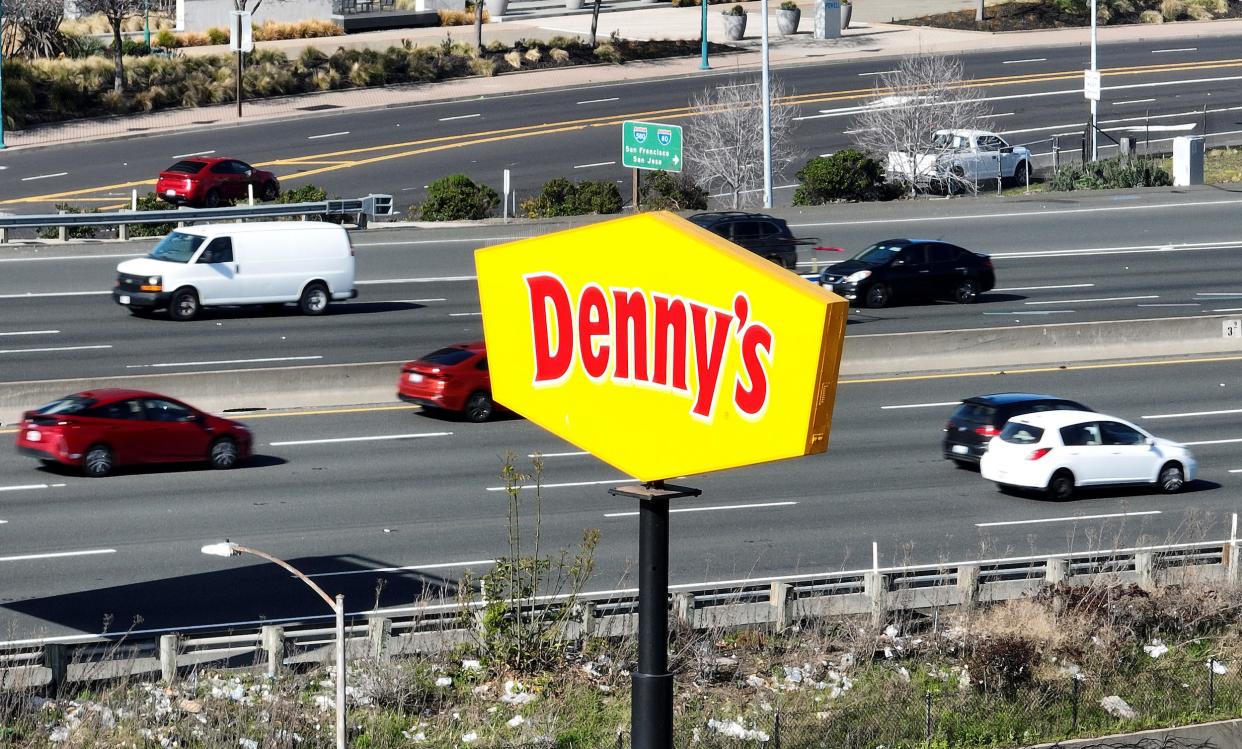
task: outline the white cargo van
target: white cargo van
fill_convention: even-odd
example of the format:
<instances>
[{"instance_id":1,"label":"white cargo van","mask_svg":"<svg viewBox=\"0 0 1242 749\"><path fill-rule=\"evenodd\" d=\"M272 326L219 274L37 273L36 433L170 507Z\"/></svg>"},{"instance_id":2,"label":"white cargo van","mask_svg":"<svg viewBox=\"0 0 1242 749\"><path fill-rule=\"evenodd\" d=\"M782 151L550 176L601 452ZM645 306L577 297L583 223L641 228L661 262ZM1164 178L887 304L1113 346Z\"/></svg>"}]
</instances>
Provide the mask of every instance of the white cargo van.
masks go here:
<instances>
[{"instance_id":1,"label":"white cargo van","mask_svg":"<svg viewBox=\"0 0 1242 749\"><path fill-rule=\"evenodd\" d=\"M146 257L125 261L116 266L118 274L112 299L138 315L164 307L174 320L192 320L204 306L296 303L303 314L316 315L323 313L331 301L355 298L355 256L347 232L338 225L314 222L258 222L254 223L217 224L180 228L163 238Z\"/></svg>"}]
</instances>

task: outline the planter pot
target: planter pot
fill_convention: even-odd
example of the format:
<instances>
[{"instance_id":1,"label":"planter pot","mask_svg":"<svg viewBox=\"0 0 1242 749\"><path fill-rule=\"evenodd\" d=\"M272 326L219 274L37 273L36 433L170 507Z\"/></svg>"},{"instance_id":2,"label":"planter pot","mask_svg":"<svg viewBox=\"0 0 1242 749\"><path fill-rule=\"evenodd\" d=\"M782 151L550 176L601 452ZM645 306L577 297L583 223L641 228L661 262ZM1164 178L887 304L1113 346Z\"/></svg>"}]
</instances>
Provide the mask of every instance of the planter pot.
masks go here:
<instances>
[{"instance_id":1,"label":"planter pot","mask_svg":"<svg viewBox=\"0 0 1242 749\"><path fill-rule=\"evenodd\" d=\"M786 36L796 34L800 20L801 13L800 9L785 10L780 8L777 13L777 22L779 33Z\"/></svg>"},{"instance_id":2,"label":"planter pot","mask_svg":"<svg viewBox=\"0 0 1242 749\"><path fill-rule=\"evenodd\" d=\"M846 3L841 3L841 30L844 30L848 28L850 24L852 13L852 4Z\"/></svg>"},{"instance_id":3,"label":"planter pot","mask_svg":"<svg viewBox=\"0 0 1242 749\"><path fill-rule=\"evenodd\" d=\"M509 0L483 0L485 8L492 18L498 18L506 13Z\"/></svg>"},{"instance_id":4,"label":"planter pot","mask_svg":"<svg viewBox=\"0 0 1242 749\"><path fill-rule=\"evenodd\" d=\"M584 0L565 0L565 6L567 10L578 10L582 9L584 4Z\"/></svg>"},{"instance_id":5,"label":"planter pot","mask_svg":"<svg viewBox=\"0 0 1242 749\"><path fill-rule=\"evenodd\" d=\"M738 41L743 38L745 31L747 19L747 15L738 16L734 15L722 14L724 25L725 35L728 40Z\"/></svg>"}]
</instances>

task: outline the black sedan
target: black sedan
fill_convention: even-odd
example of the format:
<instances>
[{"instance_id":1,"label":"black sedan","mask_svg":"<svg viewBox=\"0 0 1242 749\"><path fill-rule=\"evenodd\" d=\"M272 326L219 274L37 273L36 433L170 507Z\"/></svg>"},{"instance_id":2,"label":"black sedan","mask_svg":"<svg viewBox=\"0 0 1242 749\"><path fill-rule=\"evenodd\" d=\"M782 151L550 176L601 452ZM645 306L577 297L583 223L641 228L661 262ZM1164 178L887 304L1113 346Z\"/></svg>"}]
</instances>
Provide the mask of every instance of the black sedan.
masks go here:
<instances>
[{"instance_id":1,"label":"black sedan","mask_svg":"<svg viewBox=\"0 0 1242 749\"><path fill-rule=\"evenodd\" d=\"M963 400L956 408L945 425L942 446L944 458L953 461L959 465L978 464L991 439L1000 434L1001 429L1009 419L1026 414L1054 410L1093 411L1090 407L1069 399L1051 395L1013 392L1007 392L970 397Z\"/></svg>"},{"instance_id":2,"label":"black sedan","mask_svg":"<svg viewBox=\"0 0 1242 749\"><path fill-rule=\"evenodd\" d=\"M924 299L949 299L962 304L975 302L979 294L992 290L995 285L994 269L989 257L948 243L934 240L892 239L871 246L848 260L831 265L821 273L819 283L846 299L873 308L886 307L894 302Z\"/></svg>"}]
</instances>

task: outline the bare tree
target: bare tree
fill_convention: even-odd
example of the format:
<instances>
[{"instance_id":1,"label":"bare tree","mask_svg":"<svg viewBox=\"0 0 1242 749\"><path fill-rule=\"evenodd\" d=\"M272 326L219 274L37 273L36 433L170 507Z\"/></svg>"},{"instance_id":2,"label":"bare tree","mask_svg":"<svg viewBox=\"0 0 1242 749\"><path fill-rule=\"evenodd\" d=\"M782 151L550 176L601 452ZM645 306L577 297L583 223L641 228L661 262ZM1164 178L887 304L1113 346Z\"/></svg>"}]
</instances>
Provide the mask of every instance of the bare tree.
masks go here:
<instances>
[{"instance_id":1,"label":"bare tree","mask_svg":"<svg viewBox=\"0 0 1242 749\"><path fill-rule=\"evenodd\" d=\"M761 196L755 191L763 186L763 119L761 85L758 76L731 80L696 95L691 102L695 118L687 129L685 159L697 182L712 192L730 194L732 208L736 208ZM771 158L773 175L780 174L797 156L792 137L794 110L782 102L784 90L779 80L771 80Z\"/></svg>"},{"instance_id":2,"label":"bare tree","mask_svg":"<svg viewBox=\"0 0 1242 749\"><path fill-rule=\"evenodd\" d=\"M889 177L900 182L913 193L939 184L950 190L962 187L975 187L967 184L960 169L953 169L953 156L961 148L960 140L943 131L989 128L990 109L982 99L981 89L966 85L961 59L932 55L911 55L901 59L895 70L880 75L875 85L875 99L862 107L854 122L855 140L862 149L888 161Z\"/></svg>"},{"instance_id":3,"label":"bare tree","mask_svg":"<svg viewBox=\"0 0 1242 749\"><path fill-rule=\"evenodd\" d=\"M124 74L122 48L122 26L126 19L140 14L143 9L143 0L76 0L76 8L81 15L102 14L113 30L114 91L120 94L124 89Z\"/></svg>"},{"instance_id":4,"label":"bare tree","mask_svg":"<svg viewBox=\"0 0 1242 749\"><path fill-rule=\"evenodd\" d=\"M64 15L64 0L0 0L0 9L3 15L3 24L0 28L0 50L5 58L13 56L52 58L71 51L72 39L60 31L59 27Z\"/></svg>"}]
</instances>

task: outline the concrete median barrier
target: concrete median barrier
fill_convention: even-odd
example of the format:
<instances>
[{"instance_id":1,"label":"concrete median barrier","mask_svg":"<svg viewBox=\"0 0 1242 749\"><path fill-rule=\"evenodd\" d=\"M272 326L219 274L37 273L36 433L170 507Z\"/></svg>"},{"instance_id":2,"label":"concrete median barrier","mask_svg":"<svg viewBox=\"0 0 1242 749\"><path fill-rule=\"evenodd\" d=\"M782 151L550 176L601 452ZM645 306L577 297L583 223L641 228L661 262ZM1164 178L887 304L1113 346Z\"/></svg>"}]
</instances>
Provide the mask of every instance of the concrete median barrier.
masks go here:
<instances>
[{"instance_id":1,"label":"concrete median barrier","mask_svg":"<svg viewBox=\"0 0 1242 749\"><path fill-rule=\"evenodd\" d=\"M1122 321L998 327L964 330L847 336L841 372L843 377L894 375L945 371L994 370L1021 366L1064 365L1143 358L1242 353L1242 335L1225 336L1226 315ZM135 375L0 383L0 423L13 424L22 412L72 392L93 388L126 387L149 390L180 398L206 410L304 408L393 401L401 361L372 362Z\"/></svg>"}]
</instances>

